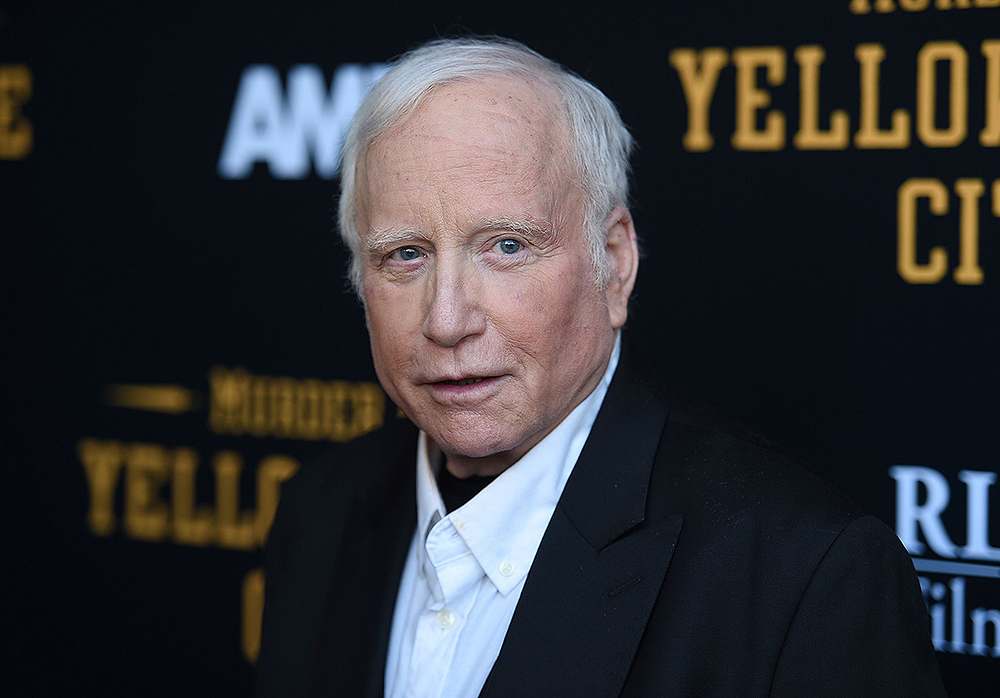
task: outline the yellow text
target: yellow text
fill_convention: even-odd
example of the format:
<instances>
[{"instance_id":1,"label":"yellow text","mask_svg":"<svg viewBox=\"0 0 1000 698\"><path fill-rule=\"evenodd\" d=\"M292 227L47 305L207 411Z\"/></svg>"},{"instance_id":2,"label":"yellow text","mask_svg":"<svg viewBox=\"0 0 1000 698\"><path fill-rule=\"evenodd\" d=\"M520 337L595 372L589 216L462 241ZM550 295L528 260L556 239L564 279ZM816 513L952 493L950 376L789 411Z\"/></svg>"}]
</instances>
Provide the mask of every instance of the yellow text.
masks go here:
<instances>
[{"instance_id":1,"label":"yellow text","mask_svg":"<svg viewBox=\"0 0 1000 698\"><path fill-rule=\"evenodd\" d=\"M291 477L299 466L296 460L286 455L270 455L263 458L256 468L256 508L248 511L241 509L240 488L243 459L237 452L220 451L212 456L215 486L215 506L198 503L196 495L196 474L200 458L194 450L184 447L169 448L160 444L134 443L86 438L78 442L78 454L86 476L90 497L87 520L91 532L99 536L108 536L117 528L120 508L125 534L134 539L148 541L170 540L179 544L197 546L216 546L229 549L248 550L261 546L265 541L276 511L281 483ZM123 505L116 508L120 483Z\"/></svg>"},{"instance_id":2,"label":"yellow text","mask_svg":"<svg viewBox=\"0 0 1000 698\"><path fill-rule=\"evenodd\" d=\"M791 55L797 69L797 87L787 87L789 55L781 46L740 47L729 51L720 47L673 49L668 60L678 74L688 109L687 129L682 139L683 148L696 153L711 150L716 140L711 131L710 110L723 73L731 63L735 71L735 105L734 128L730 141L732 148L745 151L778 151L788 146L789 118L782 110L771 108L773 92L782 89L797 89L799 107L798 122L790 141L797 150L845 150L852 144L859 149L909 149L915 139L928 148L954 148L968 140L970 127L969 100L969 51L956 41L927 41L916 55L915 116L905 108L894 108L886 114L882 98L882 65L886 58L885 46L877 43L858 44L853 54L858 67L857 111L852 139L851 116L846 108L835 108L826 113L821 108L821 67L826 59L826 50L820 45L799 45ZM987 39L979 47L979 53L986 62L983 125L977 136L981 146L1000 147L1000 39ZM946 107L939 116L938 103Z\"/></svg>"},{"instance_id":3,"label":"yellow text","mask_svg":"<svg viewBox=\"0 0 1000 698\"><path fill-rule=\"evenodd\" d=\"M918 212L921 202L925 200L929 211L934 216L947 216L951 207L951 193L944 183L934 178L910 178L899 187L897 198L897 270L901 278L912 284L934 284L940 282L949 271L949 258L946 249L941 246L931 246L925 262L918 260ZM984 180L975 178L962 178L955 181L953 190L958 202L958 263L953 269L954 282L961 285L978 285L984 282L984 273L979 263L979 252L981 200L988 191ZM991 194L992 202L991 211L994 216L1000 217L1000 179L992 181Z\"/></svg>"},{"instance_id":4,"label":"yellow text","mask_svg":"<svg viewBox=\"0 0 1000 698\"><path fill-rule=\"evenodd\" d=\"M873 8L876 13L892 13L898 9L908 12L916 12L931 9L944 10L959 9L992 8L1000 7L1000 0L851 0L849 7L851 13L860 15L872 13Z\"/></svg>"},{"instance_id":5,"label":"yellow text","mask_svg":"<svg viewBox=\"0 0 1000 698\"><path fill-rule=\"evenodd\" d=\"M255 375L242 368L232 369L216 366L209 373L209 428L217 434L264 436L312 440L348 441L381 426L384 420L385 396L378 384L366 382L329 381Z\"/></svg>"},{"instance_id":6,"label":"yellow text","mask_svg":"<svg viewBox=\"0 0 1000 698\"><path fill-rule=\"evenodd\" d=\"M0 159L25 159L33 149L33 126L21 113L22 106L30 99L32 92L32 73L26 65L0 65Z\"/></svg>"}]
</instances>

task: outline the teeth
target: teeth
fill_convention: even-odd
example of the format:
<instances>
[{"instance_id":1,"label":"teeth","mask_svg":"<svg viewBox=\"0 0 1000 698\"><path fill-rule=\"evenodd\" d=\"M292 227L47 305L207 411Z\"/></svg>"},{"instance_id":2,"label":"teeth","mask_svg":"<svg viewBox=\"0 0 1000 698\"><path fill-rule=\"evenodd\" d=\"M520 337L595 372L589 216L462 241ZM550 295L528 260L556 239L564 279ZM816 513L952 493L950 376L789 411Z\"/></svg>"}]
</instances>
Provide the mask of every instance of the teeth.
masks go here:
<instances>
[{"instance_id":1,"label":"teeth","mask_svg":"<svg viewBox=\"0 0 1000 698\"><path fill-rule=\"evenodd\" d=\"M469 379L463 379L458 381L454 381L455 385L463 386L478 383L484 380L483 378L467 378Z\"/></svg>"}]
</instances>

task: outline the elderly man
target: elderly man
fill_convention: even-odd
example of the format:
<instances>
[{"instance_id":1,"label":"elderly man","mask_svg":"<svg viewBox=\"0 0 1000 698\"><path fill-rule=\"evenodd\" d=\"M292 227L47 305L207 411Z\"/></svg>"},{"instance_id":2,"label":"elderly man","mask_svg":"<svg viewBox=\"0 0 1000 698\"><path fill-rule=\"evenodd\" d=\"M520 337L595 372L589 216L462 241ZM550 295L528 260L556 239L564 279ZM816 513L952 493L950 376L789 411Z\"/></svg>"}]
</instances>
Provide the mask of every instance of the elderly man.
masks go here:
<instances>
[{"instance_id":1,"label":"elderly man","mask_svg":"<svg viewBox=\"0 0 1000 698\"><path fill-rule=\"evenodd\" d=\"M432 42L402 57L362 103L345 144L339 224L352 254L352 279L364 303L375 367L384 389L407 417L303 470L286 486L268 545L266 601L258 686L260 696L850 696L943 696L926 628L926 615L910 562L892 534L790 461L688 416L669 402L620 340L638 264L635 227L626 205L630 137L611 102L592 85L514 41L462 39Z\"/></svg>"}]
</instances>

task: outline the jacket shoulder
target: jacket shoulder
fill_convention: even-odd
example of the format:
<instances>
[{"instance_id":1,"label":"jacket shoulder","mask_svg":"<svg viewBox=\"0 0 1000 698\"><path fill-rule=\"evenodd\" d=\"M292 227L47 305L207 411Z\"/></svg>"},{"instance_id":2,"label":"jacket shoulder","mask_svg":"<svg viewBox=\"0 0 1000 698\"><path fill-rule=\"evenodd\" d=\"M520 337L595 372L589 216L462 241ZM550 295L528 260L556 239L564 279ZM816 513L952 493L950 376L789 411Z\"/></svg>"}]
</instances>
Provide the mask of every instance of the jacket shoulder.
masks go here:
<instances>
[{"instance_id":1,"label":"jacket shoulder","mask_svg":"<svg viewBox=\"0 0 1000 698\"><path fill-rule=\"evenodd\" d=\"M658 451L659 467L654 475L659 478L658 489L667 498L685 506L694 514L733 520L746 518L781 526L820 526L834 536L849 522L867 515L864 511L812 469L805 460L788 450L767 441L738 426L672 408Z\"/></svg>"}]
</instances>

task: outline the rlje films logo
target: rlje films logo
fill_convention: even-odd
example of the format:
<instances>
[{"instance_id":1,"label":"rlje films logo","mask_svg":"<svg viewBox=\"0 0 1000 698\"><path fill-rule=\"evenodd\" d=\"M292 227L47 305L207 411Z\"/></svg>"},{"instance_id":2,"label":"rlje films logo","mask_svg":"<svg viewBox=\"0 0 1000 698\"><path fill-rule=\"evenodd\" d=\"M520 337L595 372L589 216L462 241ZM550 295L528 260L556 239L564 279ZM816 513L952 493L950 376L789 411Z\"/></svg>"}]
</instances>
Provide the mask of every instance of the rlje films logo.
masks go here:
<instances>
[{"instance_id":1,"label":"rlje films logo","mask_svg":"<svg viewBox=\"0 0 1000 698\"><path fill-rule=\"evenodd\" d=\"M1000 657L1000 609L977 606L971 609L977 591L995 596L1000 590L1000 548L991 545L989 539L990 488L997 482L998 473L989 471L960 470L956 476L964 485L964 499L954 490L944 474L930 467L907 465L896 465L889 468L889 474L896 482L896 533L912 557L930 615L932 640L936 651L958 654ZM966 520L965 545L958 545L945 526L945 515L950 506L964 507Z\"/></svg>"},{"instance_id":2,"label":"rlje films logo","mask_svg":"<svg viewBox=\"0 0 1000 698\"><path fill-rule=\"evenodd\" d=\"M312 170L322 179L331 179L337 175L342 144L351 119L370 88L389 68L385 63L367 64L342 64L335 71L328 90L322 67L310 64L296 65L289 70L285 88L275 66L260 64L248 66L242 74L217 167L218 175L224 179L243 179L249 177L256 162L266 163L270 175L277 179L305 179Z\"/></svg>"}]
</instances>

